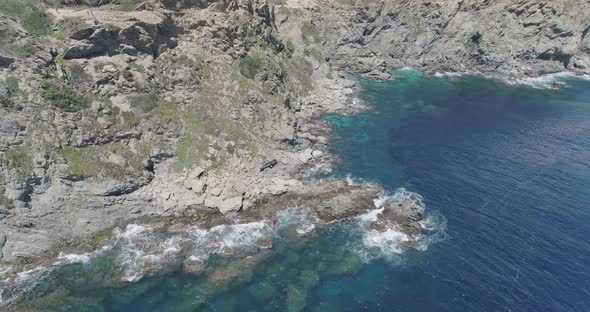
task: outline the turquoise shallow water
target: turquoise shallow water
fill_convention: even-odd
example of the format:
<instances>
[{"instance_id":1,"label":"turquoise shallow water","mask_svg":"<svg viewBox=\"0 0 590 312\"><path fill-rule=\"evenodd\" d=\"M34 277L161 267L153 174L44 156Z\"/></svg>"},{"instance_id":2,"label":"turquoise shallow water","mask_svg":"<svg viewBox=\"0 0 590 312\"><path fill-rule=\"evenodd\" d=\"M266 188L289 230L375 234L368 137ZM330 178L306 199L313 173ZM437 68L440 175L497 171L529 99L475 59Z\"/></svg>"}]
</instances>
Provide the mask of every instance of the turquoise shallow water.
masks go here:
<instances>
[{"instance_id":1,"label":"turquoise shallow water","mask_svg":"<svg viewBox=\"0 0 590 312\"><path fill-rule=\"evenodd\" d=\"M137 259L122 251L132 243L121 244L85 262L73 264L49 272L38 286L27 291L27 300L20 306L39 311L431 311L590 311L590 162L590 81L562 77L571 87L560 90L545 90L514 86L477 77L425 78L416 72L399 71L395 81L383 83L360 82L365 89L359 96L373 108L370 112L347 117L333 115L326 118L335 126L331 149L341 158L332 175L379 182L392 194L420 195L428 211L431 231L424 241L423 249L400 252L395 243L382 237L381 245L367 245L366 232L355 222L318 230L316 234L302 240L293 233L308 218L294 213L285 214L283 226L276 234L273 248L250 258L228 260L213 256L208 259L212 271L200 276L185 274L172 258L166 271L156 270L134 283L120 282L121 276L128 276L129 264L120 264L126 259ZM174 243L168 238L152 244L159 246ZM400 186L413 193L399 192Z\"/></svg>"}]
</instances>

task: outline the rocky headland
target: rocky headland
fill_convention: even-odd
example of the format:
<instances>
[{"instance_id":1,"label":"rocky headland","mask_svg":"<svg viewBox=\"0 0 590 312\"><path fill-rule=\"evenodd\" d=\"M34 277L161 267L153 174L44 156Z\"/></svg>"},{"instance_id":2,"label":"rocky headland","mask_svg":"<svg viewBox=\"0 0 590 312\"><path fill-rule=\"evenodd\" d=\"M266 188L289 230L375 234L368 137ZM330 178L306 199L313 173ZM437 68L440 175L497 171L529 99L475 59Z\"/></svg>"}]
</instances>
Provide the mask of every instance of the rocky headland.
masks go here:
<instances>
[{"instance_id":1,"label":"rocky headland","mask_svg":"<svg viewBox=\"0 0 590 312\"><path fill-rule=\"evenodd\" d=\"M430 75L437 73L476 73L512 80L566 71L578 74L590 74L590 2L525 0L518 1L292 0L26 0L7 0L0 3L0 217L0 273L9 280L21 271L54 261L61 250L83 253L95 250L110 239L114 228L132 223L145 224L164 222L168 226L197 224L204 228L237 222L276 221L278 211L294 207L308 207L322 224L349 219L377 208L384 208L380 218L371 228L378 231L392 225L411 237L418 237L424 209L411 200L376 208L375 201L384 189L372 184L351 185L342 180L312 178L319 171L327 169L335 159L326 150L330 134L329 125L320 118L327 114L350 114L365 108L353 98L357 86L347 74L373 80L391 80L391 69L409 66Z\"/></svg>"}]
</instances>

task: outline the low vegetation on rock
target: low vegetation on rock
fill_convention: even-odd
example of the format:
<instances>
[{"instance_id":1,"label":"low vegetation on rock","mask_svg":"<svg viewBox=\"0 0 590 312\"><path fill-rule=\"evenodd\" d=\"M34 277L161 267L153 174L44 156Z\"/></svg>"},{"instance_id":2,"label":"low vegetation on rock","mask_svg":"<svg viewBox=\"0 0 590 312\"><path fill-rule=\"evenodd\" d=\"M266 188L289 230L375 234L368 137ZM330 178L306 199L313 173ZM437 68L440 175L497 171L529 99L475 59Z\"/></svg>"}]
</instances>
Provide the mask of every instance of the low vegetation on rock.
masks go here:
<instances>
[{"instance_id":1,"label":"low vegetation on rock","mask_svg":"<svg viewBox=\"0 0 590 312\"><path fill-rule=\"evenodd\" d=\"M42 90L40 95L52 105L67 112L75 112L84 108L86 104L84 98L78 94L68 82L60 81L52 79L47 79L41 82L41 86Z\"/></svg>"}]
</instances>

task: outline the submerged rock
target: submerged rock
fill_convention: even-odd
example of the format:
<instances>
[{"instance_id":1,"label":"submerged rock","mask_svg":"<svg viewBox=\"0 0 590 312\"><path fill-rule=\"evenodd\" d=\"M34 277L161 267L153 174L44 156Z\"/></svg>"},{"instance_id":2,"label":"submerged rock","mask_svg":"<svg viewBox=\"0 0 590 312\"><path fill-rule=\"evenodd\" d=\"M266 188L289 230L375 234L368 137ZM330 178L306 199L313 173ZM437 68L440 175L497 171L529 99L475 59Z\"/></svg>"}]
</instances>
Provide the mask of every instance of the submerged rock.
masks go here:
<instances>
[{"instance_id":1,"label":"submerged rock","mask_svg":"<svg viewBox=\"0 0 590 312\"><path fill-rule=\"evenodd\" d=\"M187 273L195 274L199 274L204 272L206 268L206 263L202 260L196 257L188 257L183 263L183 271Z\"/></svg>"},{"instance_id":2,"label":"submerged rock","mask_svg":"<svg viewBox=\"0 0 590 312\"><path fill-rule=\"evenodd\" d=\"M249 292L256 301L260 302L264 302L268 301L277 296L278 291L275 285L268 281L264 280L248 287Z\"/></svg>"},{"instance_id":3,"label":"submerged rock","mask_svg":"<svg viewBox=\"0 0 590 312\"><path fill-rule=\"evenodd\" d=\"M306 290L298 286L294 285L289 285L287 289L287 311L292 312L303 311L307 303L307 295L308 295Z\"/></svg>"},{"instance_id":4,"label":"submerged rock","mask_svg":"<svg viewBox=\"0 0 590 312\"><path fill-rule=\"evenodd\" d=\"M302 284L305 289L311 289L318 285L319 285L320 280L319 273L318 275L315 271L308 269L301 271L300 275L300 279Z\"/></svg>"}]
</instances>

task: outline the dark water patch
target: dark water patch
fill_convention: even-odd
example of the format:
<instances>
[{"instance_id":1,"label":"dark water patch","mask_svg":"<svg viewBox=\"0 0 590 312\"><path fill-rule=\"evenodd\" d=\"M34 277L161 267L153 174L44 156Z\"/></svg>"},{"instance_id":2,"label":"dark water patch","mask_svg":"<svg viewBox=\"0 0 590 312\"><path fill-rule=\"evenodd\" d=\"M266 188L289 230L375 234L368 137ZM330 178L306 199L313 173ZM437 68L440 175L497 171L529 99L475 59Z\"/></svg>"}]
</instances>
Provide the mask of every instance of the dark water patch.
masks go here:
<instances>
[{"instance_id":1,"label":"dark water patch","mask_svg":"<svg viewBox=\"0 0 590 312\"><path fill-rule=\"evenodd\" d=\"M337 138L333 148L342 158L341 174L350 174L376 180L388 185L403 186L424 196L426 205L440 211L448 220L448 239L432 248L427 255L419 256L422 265L401 271L386 270L390 285L406 281L381 302L400 311L430 310L445 311L529 311L533 310L570 311L586 311L590 302L588 277L590 273L585 264L590 255L590 241L584 238L590 231L590 92L588 81L566 78L569 88L558 90L543 90L507 85L500 82L471 77L427 79L416 79L412 74L409 78L401 77L400 82L380 84L366 83L363 98L376 106L370 114L372 126L360 130L375 140L365 143L343 144L358 129L336 126ZM365 124L365 116L347 117L347 124L356 124L357 117ZM388 161L373 163L366 159L386 159L386 152L391 157Z\"/></svg>"}]
</instances>

